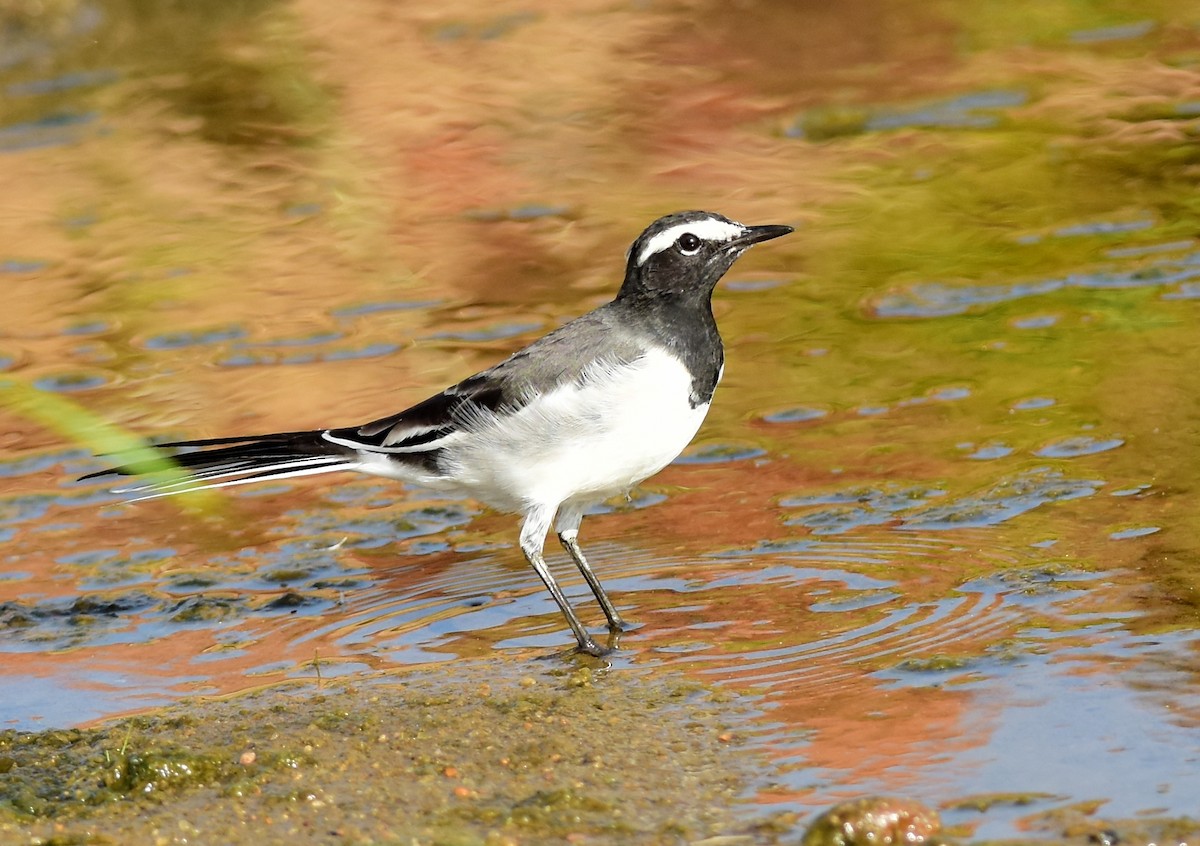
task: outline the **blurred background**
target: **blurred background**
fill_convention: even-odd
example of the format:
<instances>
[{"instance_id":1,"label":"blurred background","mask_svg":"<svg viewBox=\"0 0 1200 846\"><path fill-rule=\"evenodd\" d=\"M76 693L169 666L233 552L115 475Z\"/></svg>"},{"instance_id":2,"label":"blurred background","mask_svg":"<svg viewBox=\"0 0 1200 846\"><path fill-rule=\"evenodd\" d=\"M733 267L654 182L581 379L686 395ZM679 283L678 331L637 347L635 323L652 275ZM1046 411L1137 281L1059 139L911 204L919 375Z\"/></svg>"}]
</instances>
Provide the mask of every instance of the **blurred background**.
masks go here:
<instances>
[{"instance_id":1,"label":"blurred background","mask_svg":"<svg viewBox=\"0 0 1200 846\"><path fill-rule=\"evenodd\" d=\"M91 454L128 436L210 437L357 423L391 412L487 365L616 292L628 243L659 214L702 207L748 223L792 223L797 234L749 254L718 289L715 308L727 345L727 373L699 439L673 467L584 523L583 540L612 596L637 629L624 637L615 670L683 675L746 693L759 715L747 731L776 764L751 802L806 813L863 793L902 793L937 805L959 833L989 838L1060 830L1063 819L1189 814L1200 792L1199 413L1200 13L1194 3L1049 0L851 3L677 0L545 2L3 0L0 16L0 727L61 727L290 678L364 675L488 656L507 674L569 643L561 618L518 552L514 518L381 480L307 481L238 489L199 503L134 503L75 477L102 466ZM569 568L560 571L589 621L600 617Z\"/></svg>"}]
</instances>

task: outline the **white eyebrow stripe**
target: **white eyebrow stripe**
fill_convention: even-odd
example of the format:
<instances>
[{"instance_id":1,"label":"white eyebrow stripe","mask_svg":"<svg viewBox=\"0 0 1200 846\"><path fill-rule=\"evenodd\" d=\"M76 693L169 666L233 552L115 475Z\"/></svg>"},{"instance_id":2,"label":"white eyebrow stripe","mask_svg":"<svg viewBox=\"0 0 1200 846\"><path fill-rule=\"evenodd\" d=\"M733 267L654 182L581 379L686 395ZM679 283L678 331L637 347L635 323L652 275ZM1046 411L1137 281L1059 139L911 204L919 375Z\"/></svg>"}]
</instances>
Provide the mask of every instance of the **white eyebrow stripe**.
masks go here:
<instances>
[{"instance_id":1,"label":"white eyebrow stripe","mask_svg":"<svg viewBox=\"0 0 1200 846\"><path fill-rule=\"evenodd\" d=\"M706 241L727 241L745 232L745 227L735 223L709 218L696 221L676 224L652 237L643 247L638 257L637 263L640 267L653 255L671 247L682 234L689 232Z\"/></svg>"}]
</instances>

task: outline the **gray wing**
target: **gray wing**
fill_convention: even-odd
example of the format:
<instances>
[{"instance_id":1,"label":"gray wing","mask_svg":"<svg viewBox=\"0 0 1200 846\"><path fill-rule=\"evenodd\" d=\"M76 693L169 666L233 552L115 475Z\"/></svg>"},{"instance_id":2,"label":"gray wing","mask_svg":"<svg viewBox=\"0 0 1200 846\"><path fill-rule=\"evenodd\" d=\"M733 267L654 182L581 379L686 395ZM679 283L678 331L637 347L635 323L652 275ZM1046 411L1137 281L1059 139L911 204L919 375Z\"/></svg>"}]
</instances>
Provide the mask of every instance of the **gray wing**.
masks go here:
<instances>
[{"instance_id":1,"label":"gray wing","mask_svg":"<svg viewBox=\"0 0 1200 846\"><path fill-rule=\"evenodd\" d=\"M490 368L474 375L403 411L360 426L329 431L326 436L342 444L396 453L438 449L439 442L485 411L516 410L527 404L532 397L565 384L581 382L597 364L617 366L637 360L647 349L617 325L607 305L582 316L543 337Z\"/></svg>"}]
</instances>

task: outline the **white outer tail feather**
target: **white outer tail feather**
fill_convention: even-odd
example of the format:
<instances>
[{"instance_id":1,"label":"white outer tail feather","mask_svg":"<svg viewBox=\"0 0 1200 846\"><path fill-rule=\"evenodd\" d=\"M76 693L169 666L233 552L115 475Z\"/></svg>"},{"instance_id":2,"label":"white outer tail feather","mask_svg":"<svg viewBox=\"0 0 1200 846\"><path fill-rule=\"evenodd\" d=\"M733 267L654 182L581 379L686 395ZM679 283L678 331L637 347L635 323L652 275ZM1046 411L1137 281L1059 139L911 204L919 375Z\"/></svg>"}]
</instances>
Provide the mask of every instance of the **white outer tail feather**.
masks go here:
<instances>
[{"instance_id":1,"label":"white outer tail feather","mask_svg":"<svg viewBox=\"0 0 1200 846\"><path fill-rule=\"evenodd\" d=\"M150 483L112 489L115 494L145 494L129 500L136 502L199 491L283 479L354 469L359 463L347 456L334 456L330 455L291 460L272 466L253 466L234 469L217 469L196 473L189 473L186 478L168 482ZM223 478L227 481L208 481Z\"/></svg>"}]
</instances>

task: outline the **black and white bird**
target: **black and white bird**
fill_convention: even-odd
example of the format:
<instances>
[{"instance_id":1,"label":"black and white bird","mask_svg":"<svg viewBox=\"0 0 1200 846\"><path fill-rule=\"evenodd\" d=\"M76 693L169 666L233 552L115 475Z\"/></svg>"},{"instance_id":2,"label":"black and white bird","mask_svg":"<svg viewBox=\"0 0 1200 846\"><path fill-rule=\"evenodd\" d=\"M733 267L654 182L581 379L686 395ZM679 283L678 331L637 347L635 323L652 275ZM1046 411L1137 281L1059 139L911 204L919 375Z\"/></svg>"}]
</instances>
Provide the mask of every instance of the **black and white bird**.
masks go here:
<instances>
[{"instance_id":1,"label":"black and white bird","mask_svg":"<svg viewBox=\"0 0 1200 846\"><path fill-rule=\"evenodd\" d=\"M331 429L173 442L160 446L187 449L171 458L188 476L117 489L143 498L335 471L350 471L412 482L436 490L463 492L498 510L521 514L520 547L566 618L581 651L595 655L604 653L580 622L543 560L544 543L552 527L586 580L614 633L623 629L624 622L583 555L577 537L587 507L623 492L664 468L687 446L703 421L723 371L724 353L710 302L715 285L749 246L793 232L785 225L746 226L715 213L691 210L658 218L631 244L622 285L614 300L566 324L496 364L407 409L362 425ZM145 473L145 465L129 464L90 474L84 478Z\"/></svg>"}]
</instances>

